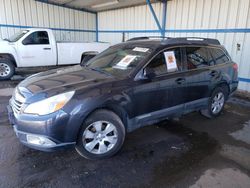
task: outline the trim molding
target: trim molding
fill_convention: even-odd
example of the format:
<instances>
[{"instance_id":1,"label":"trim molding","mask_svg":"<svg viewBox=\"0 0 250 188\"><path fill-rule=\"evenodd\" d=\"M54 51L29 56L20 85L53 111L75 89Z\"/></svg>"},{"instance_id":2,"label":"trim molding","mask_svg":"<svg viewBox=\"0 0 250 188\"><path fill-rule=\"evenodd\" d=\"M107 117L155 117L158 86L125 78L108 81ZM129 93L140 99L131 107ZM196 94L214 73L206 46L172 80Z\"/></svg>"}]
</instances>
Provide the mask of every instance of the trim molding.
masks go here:
<instances>
[{"instance_id":1,"label":"trim molding","mask_svg":"<svg viewBox=\"0 0 250 188\"><path fill-rule=\"evenodd\" d=\"M161 33L161 31L159 30L98 30L99 33Z\"/></svg>"},{"instance_id":2,"label":"trim molding","mask_svg":"<svg viewBox=\"0 0 250 188\"><path fill-rule=\"evenodd\" d=\"M250 79L248 78L243 78L239 77L239 81L242 82L250 83Z\"/></svg>"},{"instance_id":3,"label":"trim molding","mask_svg":"<svg viewBox=\"0 0 250 188\"><path fill-rule=\"evenodd\" d=\"M250 33L250 28L235 28L233 29L171 29L163 30L163 32L168 33ZM99 32L104 33L161 33L161 30L157 30L157 29L155 30L99 30Z\"/></svg>"},{"instance_id":4,"label":"trim molding","mask_svg":"<svg viewBox=\"0 0 250 188\"><path fill-rule=\"evenodd\" d=\"M0 24L0 28L1 27L17 28L25 29L32 28L41 28L45 29L46 28L51 29L57 31L63 31L78 32L91 32L96 33L96 30L80 29L74 29L58 28L42 27L30 26L14 25L4 24Z\"/></svg>"}]
</instances>

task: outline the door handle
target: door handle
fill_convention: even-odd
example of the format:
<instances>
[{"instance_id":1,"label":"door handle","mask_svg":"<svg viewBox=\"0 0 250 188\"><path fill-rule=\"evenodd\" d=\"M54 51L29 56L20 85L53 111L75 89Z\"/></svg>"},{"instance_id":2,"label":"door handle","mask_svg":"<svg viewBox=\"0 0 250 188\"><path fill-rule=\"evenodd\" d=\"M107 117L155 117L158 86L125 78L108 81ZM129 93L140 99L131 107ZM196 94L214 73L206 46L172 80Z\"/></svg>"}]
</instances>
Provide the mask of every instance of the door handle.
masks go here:
<instances>
[{"instance_id":1,"label":"door handle","mask_svg":"<svg viewBox=\"0 0 250 188\"><path fill-rule=\"evenodd\" d=\"M51 48L42 48L45 50L51 50Z\"/></svg>"},{"instance_id":2,"label":"door handle","mask_svg":"<svg viewBox=\"0 0 250 188\"><path fill-rule=\"evenodd\" d=\"M187 80L185 78L179 78L174 81L178 84L182 84Z\"/></svg>"},{"instance_id":3,"label":"door handle","mask_svg":"<svg viewBox=\"0 0 250 188\"><path fill-rule=\"evenodd\" d=\"M214 70L210 72L210 75L213 77L218 76L218 72Z\"/></svg>"}]
</instances>

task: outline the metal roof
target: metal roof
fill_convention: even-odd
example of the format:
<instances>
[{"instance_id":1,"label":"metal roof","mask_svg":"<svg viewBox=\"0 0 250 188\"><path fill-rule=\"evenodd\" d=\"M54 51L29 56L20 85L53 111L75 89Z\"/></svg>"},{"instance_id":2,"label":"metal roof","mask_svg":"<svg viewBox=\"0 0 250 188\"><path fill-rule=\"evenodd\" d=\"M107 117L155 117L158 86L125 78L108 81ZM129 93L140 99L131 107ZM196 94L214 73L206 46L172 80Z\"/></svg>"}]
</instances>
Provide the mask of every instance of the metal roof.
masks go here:
<instances>
[{"instance_id":1,"label":"metal roof","mask_svg":"<svg viewBox=\"0 0 250 188\"><path fill-rule=\"evenodd\" d=\"M123 8L133 6L144 4L146 4L146 1L144 0L35 0L42 2L57 5L75 9L84 10L92 12L96 12L108 10ZM151 0L152 3L159 1L160 0Z\"/></svg>"}]
</instances>

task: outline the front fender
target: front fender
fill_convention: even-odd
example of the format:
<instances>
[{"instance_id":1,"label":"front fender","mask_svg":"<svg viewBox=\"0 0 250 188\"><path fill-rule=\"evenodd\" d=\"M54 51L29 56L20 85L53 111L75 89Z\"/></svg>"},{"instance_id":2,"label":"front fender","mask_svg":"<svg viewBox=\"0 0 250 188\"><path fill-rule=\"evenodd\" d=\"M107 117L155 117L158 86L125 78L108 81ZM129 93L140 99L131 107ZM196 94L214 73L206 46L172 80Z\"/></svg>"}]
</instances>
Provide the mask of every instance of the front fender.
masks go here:
<instances>
[{"instance_id":1,"label":"front fender","mask_svg":"<svg viewBox=\"0 0 250 188\"><path fill-rule=\"evenodd\" d=\"M0 56L7 57L11 57L11 60L12 58L15 62L17 67L21 66L20 65L19 61L18 60L17 51L16 53L15 45L13 44L8 43L10 42L4 41L0 41Z\"/></svg>"}]
</instances>

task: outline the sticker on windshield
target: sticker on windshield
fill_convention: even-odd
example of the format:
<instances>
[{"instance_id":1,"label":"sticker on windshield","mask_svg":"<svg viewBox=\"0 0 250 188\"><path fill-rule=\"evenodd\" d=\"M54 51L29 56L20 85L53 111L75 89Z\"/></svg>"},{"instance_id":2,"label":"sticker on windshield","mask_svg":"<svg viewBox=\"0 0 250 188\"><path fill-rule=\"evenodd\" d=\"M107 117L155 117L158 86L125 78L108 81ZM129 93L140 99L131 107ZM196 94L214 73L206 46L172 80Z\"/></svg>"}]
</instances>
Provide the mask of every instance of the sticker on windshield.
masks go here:
<instances>
[{"instance_id":1,"label":"sticker on windshield","mask_svg":"<svg viewBox=\"0 0 250 188\"><path fill-rule=\"evenodd\" d=\"M169 52L164 52L165 60L166 60L167 68L169 71L173 71L177 70L177 65L174 51L167 51Z\"/></svg>"},{"instance_id":2,"label":"sticker on windshield","mask_svg":"<svg viewBox=\"0 0 250 188\"><path fill-rule=\"evenodd\" d=\"M133 61L137 56L132 55L128 55L126 56L119 62L114 66L114 68L123 69L127 69L128 67Z\"/></svg>"},{"instance_id":3,"label":"sticker on windshield","mask_svg":"<svg viewBox=\"0 0 250 188\"><path fill-rule=\"evenodd\" d=\"M132 50L134 51L147 53L146 52L150 49L147 48L136 47Z\"/></svg>"}]
</instances>

